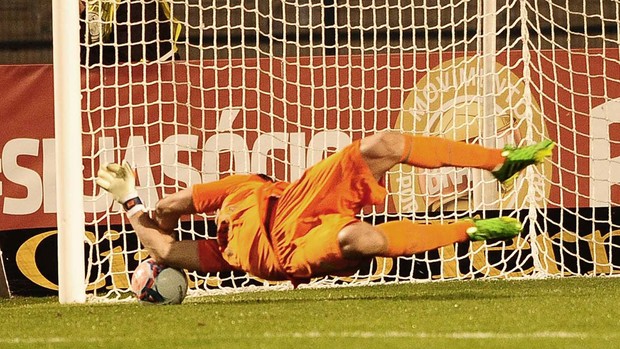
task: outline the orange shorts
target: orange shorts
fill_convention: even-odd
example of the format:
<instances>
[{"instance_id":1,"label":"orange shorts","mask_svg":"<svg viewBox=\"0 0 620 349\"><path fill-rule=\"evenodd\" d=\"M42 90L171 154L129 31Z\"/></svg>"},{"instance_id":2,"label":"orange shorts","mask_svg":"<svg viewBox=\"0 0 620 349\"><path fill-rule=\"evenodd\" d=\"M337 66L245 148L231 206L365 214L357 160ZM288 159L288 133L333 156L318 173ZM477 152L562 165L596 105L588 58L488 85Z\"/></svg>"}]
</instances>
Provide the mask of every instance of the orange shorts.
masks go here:
<instances>
[{"instance_id":1,"label":"orange shorts","mask_svg":"<svg viewBox=\"0 0 620 349\"><path fill-rule=\"evenodd\" d=\"M278 201L271 231L271 241L283 269L290 277L303 279L328 275L345 275L356 271L361 261L345 259L339 247L338 234L345 226L360 221L356 216L364 206L382 203L387 193L384 187L377 182L360 152L360 142L356 141L306 170L301 178L286 188Z\"/></svg>"}]
</instances>

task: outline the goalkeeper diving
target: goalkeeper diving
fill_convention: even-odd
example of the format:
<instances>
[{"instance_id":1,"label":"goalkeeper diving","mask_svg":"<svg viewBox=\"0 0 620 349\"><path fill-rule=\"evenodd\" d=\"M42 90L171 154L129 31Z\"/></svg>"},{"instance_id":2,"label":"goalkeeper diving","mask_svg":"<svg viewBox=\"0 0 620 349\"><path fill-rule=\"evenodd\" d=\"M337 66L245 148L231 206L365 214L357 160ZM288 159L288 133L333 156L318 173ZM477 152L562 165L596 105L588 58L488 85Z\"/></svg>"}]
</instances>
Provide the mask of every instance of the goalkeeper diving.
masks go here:
<instances>
[{"instance_id":1,"label":"goalkeeper diving","mask_svg":"<svg viewBox=\"0 0 620 349\"><path fill-rule=\"evenodd\" d=\"M344 276L354 274L369 258L409 256L459 242L513 238L521 232L522 226L518 220L510 217L483 219L464 219L444 224L421 224L405 219L374 225L362 221L356 216L364 206L383 203L387 193L384 184L385 172L400 163L431 169L447 166L476 168L490 171L497 180L503 183L511 181L527 166L539 164L551 155L555 144L549 140L523 147L496 149L434 137L416 136L386 131L356 141L306 170L300 179L291 183L273 180L263 175L232 175L214 182L197 184L161 199L149 216L137 193L134 172L127 162L107 164L98 171L97 184L112 194L115 200L122 205L140 241L157 262L173 267L208 273L231 271L243 271L260 278L275 281L290 280L294 286L309 282L311 278L329 275ZM197 213L216 213L217 239L189 240L176 240L172 234L182 216Z\"/></svg>"}]
</instances>

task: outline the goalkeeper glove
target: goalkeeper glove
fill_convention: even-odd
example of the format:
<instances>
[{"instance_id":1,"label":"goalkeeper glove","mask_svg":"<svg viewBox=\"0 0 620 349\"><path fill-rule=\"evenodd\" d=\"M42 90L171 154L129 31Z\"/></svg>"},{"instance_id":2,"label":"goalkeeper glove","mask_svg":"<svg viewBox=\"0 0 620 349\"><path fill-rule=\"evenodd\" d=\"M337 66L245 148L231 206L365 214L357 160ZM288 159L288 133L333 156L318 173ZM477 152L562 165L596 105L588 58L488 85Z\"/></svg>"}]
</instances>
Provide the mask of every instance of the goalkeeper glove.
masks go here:
<instances>
[{"instance_id":1,"label":"goalkeeper glove","mask_svg":"<svg viewBox=\"0 0 620 349\"><path fill-rule=\"evenodd\" d=\"M145 207L139 197L135 185L135 175L130 165L124 160L121 165L114 163L109 163L99 170L97 175L96 182L98 185L113 195L114 200L121 204L124 208L128 217L131 217L140 211L145 211Z\"/></svg>"}]
</instances>

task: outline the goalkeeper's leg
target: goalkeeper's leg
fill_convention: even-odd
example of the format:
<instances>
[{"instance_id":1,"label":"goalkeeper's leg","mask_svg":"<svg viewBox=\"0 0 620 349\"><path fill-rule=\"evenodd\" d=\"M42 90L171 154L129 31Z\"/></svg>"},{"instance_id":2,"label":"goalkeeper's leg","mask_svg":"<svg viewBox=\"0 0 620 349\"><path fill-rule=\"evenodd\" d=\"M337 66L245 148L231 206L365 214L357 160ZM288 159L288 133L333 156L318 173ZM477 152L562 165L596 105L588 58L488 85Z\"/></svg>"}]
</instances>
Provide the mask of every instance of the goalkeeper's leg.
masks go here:
<instances>
[{"instance_id":1,"label":"goalkeeper's leg","mask_svg":"<svg viewBox=\"0 0 620 349\"><path fill-rule=\"evenodd\" d=\"M477 220L467 219L448 224L419 224L407 219L380 224L376 226L363 222L348 225L339 232L338 237L340 248L345 258L357 258L367 256L373 256L392 257L407 256L432 250L459 242L488 240L489 239L510 239L521 233L522 227L518 220L508 217L495 218Z\"/></svg>"},{"instance_id":2,"label":"goalkeeper's leg","mask_svg":"<svg viewBox=\"0 0 620 349\"><path fill-rule=\"evenodd\" d=\"M470 144L437 137L427 137L402 134L395 132L382 132L360 140L360 152L376 179L382 178L386 171L400 162L421 168L437 168L446 166L478 168L491 171L497 179L503 182L511 179L527 166L538 164L551 154L554 144L553 142L546 140L534 145L517 148L510 148L500 149L488 148L475 144Z\"/></svg>"}]
</instances>

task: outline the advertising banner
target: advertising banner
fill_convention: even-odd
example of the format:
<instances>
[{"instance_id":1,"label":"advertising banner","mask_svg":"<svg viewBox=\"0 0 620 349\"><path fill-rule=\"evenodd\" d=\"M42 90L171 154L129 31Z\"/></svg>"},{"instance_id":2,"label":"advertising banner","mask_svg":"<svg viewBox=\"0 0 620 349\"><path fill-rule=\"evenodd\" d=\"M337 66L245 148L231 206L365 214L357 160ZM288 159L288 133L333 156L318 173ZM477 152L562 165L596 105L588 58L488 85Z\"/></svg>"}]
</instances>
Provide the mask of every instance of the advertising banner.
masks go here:
<instances>
[{"instance_id":1,"label":"advertising banner","mask_svg":"<svg viewBox=\"0 0 620 349\"><path fill-rule=\"evenodd\" d=\"M86 219L90 224L113 207L110 198L93 184L99 164L126 159L136 167L139 182L151 185L139 193L149 208L164 194L199 182L215 180L232 172L260 172L284 180L296 180L307 167L354 140L385 129L444 136L440 118L459 118L467 126L480 109L480 59L467 55L412 54L392 56L299 58L295 60L269 59L201 63L183 62L119 67L83 73L83 128L83 141ZM578 207L607 207L620 205L620 50L591 51L574 54L567 52L544 52L533 55L531 64L525 67L520 51L498 57L495 76L496 104L498 134L517 124L516 137L525 137L530 126L559 144L551 162L548 201L550 209ZM14 260L12 275L34 275L23 266L40 264L40 253L55 254L55 246L48 244L56 226L56 181L53 100L53 70L51 65L0 66L0 86L4 94L0 102L0 233L0 243L6 258ZM391 192L416 191L425 195L424 201L404 201L392 196L387 211L429 209L445 192L445 188L419 184L434 180L428 176L392 179ZM39 236L39 244L35 250L22 248L32 236ZM464 141L472 137L458 134L452 136ZM457 174L453 181L471 181ZM528 100L533 109L524 107Z\"/></svg>"}]
</instances>

